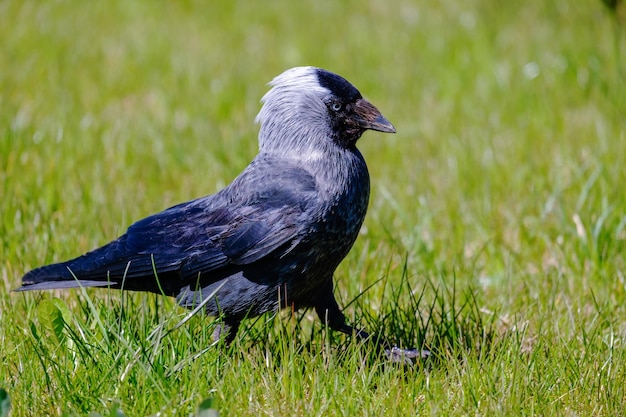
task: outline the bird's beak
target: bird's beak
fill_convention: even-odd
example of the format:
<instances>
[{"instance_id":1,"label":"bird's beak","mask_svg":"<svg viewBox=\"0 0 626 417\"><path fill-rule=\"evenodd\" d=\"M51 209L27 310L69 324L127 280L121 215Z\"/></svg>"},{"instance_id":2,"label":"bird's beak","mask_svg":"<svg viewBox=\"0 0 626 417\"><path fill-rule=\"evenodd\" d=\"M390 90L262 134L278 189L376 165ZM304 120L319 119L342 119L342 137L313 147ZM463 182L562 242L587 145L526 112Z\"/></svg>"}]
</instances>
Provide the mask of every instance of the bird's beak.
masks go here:
<instances>
[{"instance_id":1,"label":"bird's beak","mask_svg":"<svg viewBox=\"0 0 626 417\"><path fill-rule=\"evenodd\" d=\"M364 99L359 99L355 104L354 111L358 125L364 129L369 129L389 133L396 133L396 129L380 112L377 108L368 101Z\"/></svg>"}]
</instances>

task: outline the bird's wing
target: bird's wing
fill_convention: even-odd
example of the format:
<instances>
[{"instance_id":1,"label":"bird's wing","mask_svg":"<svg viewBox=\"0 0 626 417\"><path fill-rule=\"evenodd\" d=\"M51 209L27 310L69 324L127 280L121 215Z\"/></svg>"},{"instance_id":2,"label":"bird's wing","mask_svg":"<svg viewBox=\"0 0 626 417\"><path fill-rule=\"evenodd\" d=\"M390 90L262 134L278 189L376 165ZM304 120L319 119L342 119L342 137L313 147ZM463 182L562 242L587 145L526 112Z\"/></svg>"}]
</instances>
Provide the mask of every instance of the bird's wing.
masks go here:
<instances>
[{"instance_id":1,"label":"bird's wing","mask_svg":"<svg viewBox=\"0 0 626 417\"><path fill-rule=\"evenodd\" d=\"M130 227L126 235L125 252L146 256L140 268L138 264L126 277L141 276L152 273L152 267L158 272L179 272L183 281L197 277L198 273L205 274L228 265L240 265L249 264L275 252L277 257L284 255L299 239L299 230L302 226L300 220L303 212L300 207L287 206L265 207L261 205L249 205L235 209L222 207L208 211L196 212L187 208L179 208L183 213L163 213L149 218ZM181 221L181 214L185 216Z\"/></svg>"},{"instance_id":2,"label":"bird's wing","mask_svg":"<svg viewBox=\"0 0 626 417\"><path fill-rule=\"evenodd\" d=\"M288 206L269 209L261 209L248 207L242 210L223 227L211 230L211 234L206 240L199 242L193 248L190 255L186 257L181 266L180 272L183 279L193 279L200 273L205 274L228 265L235 266L248 265L267 257L280 258L289 252L301 239L302 224L300 220L303 212L296 208Z\"/></svg>"},{"instance_id":3,"label":"bird's wing","mask_svg":"<svg viewBox=\"0 0 626 417\"><path fill-rule=\"evenodd\" d=\"M151 256L150 262L141 269L151 272L153 265L157 272L179 272L183 281L197 278L199 273L206 274L224 267L250 264L268 256L280 258L290 251L308 231L318 205L316 182L310 173L304 169L270 159L256 159L230 186L215 195L176 206L131 225L126 235L125 252Z\"/></svg>"},{"instance_id":4,"label":"bird's wing","mask_svg":"<svg viewBox=\"0 0 626 417\"><path fill-rule=\"evenodd\" d=\"M251 264L265 257L279 258L289 252L310 228L311 211L315 210L316 185L312 176L304 170L282 164L273 164L268 160L254 163L229 186L217 194L178 205L134 223L123 236L104 246L68 262L46 266L30 272L23 279L24 286L40 283L78 279L87 282L109 281L117 287L125 277L124 288L147 290L150 284L145 278L154 276L156 271L162 284L172 290L185 285L200 274L210 281L210 274L222 268ZM270 172L271 178L267 178L266 172Z\"/></svg>"}]
</instances>

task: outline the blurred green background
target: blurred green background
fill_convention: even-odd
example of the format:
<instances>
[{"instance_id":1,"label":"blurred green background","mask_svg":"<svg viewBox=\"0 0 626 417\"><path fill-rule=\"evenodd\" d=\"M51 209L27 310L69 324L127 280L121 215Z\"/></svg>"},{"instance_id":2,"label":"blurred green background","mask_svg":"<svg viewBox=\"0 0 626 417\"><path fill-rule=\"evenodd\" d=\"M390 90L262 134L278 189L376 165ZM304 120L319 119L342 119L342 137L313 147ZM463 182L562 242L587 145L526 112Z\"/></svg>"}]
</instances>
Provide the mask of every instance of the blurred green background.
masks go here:
<instances>
[{"instance_id":1,"label":"blurred green background","mask_svg":"<svg viewBox=\"0 0 626 417\"><path fill-rule=\"evenodd\" d=\"M626 147L626 41L623 3L614 12L599 0L514 1L329 1L325 2L61 1L0 1L0 288L0 384L13 398L13 414L83 412L105 407L115 398L137 415L190 413L191 405L175 406L185 396L195 405L211 390L216 390L227 415L327 415L394 414L509 415L513 414L616 415L623 411L625 372L609 366L625 335ZM91 400L76 400L69 385L57 390L45 364L56 359L35 348L29 326L39 326L38 301L61 296L74 310L75 293L19 295L10 292L29 268L79 255L120 235L132 222L174 204L217 191L235 177L255 155L257 127L253 122L269 80L291 66L316 65L345 76L396 125L397 135L366 133L359 143L373 176L370 210L360 239L337 273L337 291L344 304L381 277L395 284L405 279L417 290L430 281L473 293L483 314L495 321L495 338L514 333L519 343L508 344L494 360L454 361L434 370L429 378L414 375L413 398L393 399L378 391L351 389L350 372L338 366L347 380L320 396L279 389L265 401L253 402L242 387L223 382L244 378L233 370L201 383L183 377L161 404L150 403L150 383L140 395L128 381L111 382L111 392L82 393ZM347 316L404 308L401 297L390 304L382 286L373 286ZM259 389L274 390L264 370L249 376ZM403 376L391 373L375 383L393 388ZM305 375L323 371L315 361L303 370ZM89 379L92 370L86 367L75 378ZM491 375L511 375L510 379L482 380ZM522 372L511 363L531 364Z\"/></svg>"}]
</instances>

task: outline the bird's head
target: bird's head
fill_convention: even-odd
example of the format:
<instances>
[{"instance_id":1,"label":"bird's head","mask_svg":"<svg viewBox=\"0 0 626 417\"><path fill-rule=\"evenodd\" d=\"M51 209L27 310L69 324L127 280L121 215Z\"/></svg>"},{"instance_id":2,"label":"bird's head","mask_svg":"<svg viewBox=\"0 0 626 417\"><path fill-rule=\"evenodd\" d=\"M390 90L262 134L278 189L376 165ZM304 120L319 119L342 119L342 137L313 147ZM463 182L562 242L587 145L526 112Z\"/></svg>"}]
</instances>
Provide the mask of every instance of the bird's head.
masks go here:
<instances>
[{"instance_id":1,"label":"bird's head","mask_svg":"<svg viewBox=\"0 0 626 417\"><path fill-rule=\"evenodd\" d=\"M259 136L260 151L269 152L276 151L282 153L292 151L296 153L318 152L333 146L339 146L343 148L353 148L364 131L369 129L382 132L395 133L395 128L379 111L375 106L361 96L360 92L351 84L339 75L314 67L297 67L285 71L270 82L271 88L262 99L263 107L255 120L262 126Z\"/></svg>"}]
</instances>

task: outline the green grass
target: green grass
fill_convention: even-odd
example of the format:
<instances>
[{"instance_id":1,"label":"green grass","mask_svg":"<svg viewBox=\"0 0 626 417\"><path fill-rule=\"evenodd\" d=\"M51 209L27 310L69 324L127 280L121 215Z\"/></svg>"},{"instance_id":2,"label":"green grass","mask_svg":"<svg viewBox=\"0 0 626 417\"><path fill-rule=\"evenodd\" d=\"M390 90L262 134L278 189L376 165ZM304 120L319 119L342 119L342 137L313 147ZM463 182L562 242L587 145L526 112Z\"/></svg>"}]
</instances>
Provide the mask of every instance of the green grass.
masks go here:
<instances>
[{"instance_id":1,"label":"green grass","mask_svg":"<svg viewBox=\"0 0 626 417\"><path fill-rule=\"evenodd\" d=\"M387 1L244 3L7 1L0 3L0 387L11 398L11 416L109 413L119 407L127 415L193 415L204 399L212 397L221 415L573 415L619 416L626 413L626 197L626 29L599 0L507 2L495 1ZM388 363L369 346L324 329L311 311L247 320L232 348L211 345L212 319L198 316L175 328L188 313L163 297L101 290L13 294L24 272L42 264L69 259L119 236L131 222L174 204L217 191L235 177L255 155L257 127L253 122L268 80L295 65L317 65L346 76L397 126L397 135L366 134L359 143L372 175L371 205L361 237L336 273L337 295L351 321L408 346L424 346L433 352L432 358L409 369Z\"/></svg>"}]
</instances>

